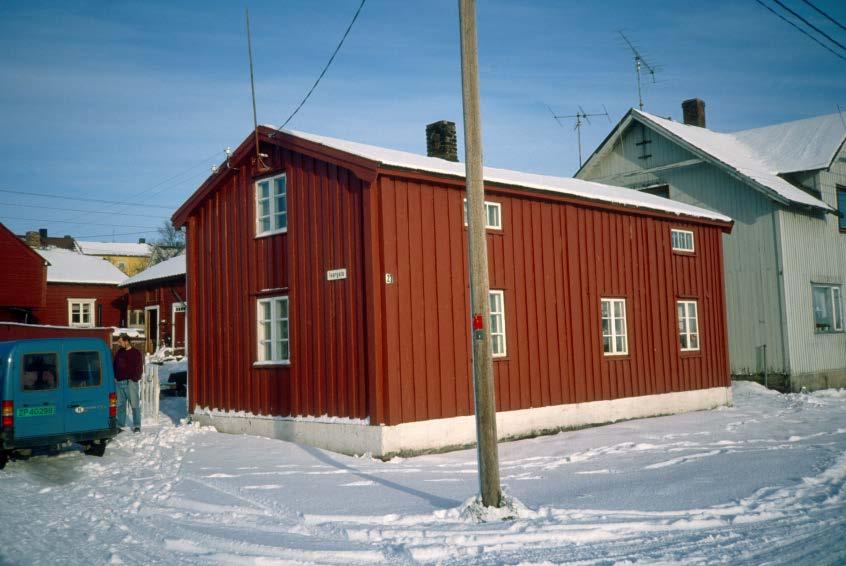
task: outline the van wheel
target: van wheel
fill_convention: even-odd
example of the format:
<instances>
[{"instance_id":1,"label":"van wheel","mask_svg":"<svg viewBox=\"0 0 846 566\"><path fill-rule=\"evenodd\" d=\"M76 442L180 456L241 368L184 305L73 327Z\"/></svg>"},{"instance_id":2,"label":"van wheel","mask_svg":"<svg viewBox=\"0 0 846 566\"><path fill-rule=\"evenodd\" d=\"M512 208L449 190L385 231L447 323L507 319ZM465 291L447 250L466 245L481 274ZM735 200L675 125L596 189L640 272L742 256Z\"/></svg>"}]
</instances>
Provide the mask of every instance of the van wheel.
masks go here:
<instances>
[{"instance_id":1,"label":"van wheel","mask_svg":"<svg viewBox=\"0 0 846 566\"><path fill-rule=\"evenodd\" d=\"M4 451L0 451L0 470L4 469L8 461L8 453Z\"/></svg>"},{"instance_id":2,"label":"van wheel","mask_svg":"<svg viewBox=\"0 0 846 566\"><path fill-rule=\"evenodd\" d=\"M105 454L106 443L103 441L95 441L88 444L84 446L84 454L94 456L101 457Z\"/></svg>"}]
</instances>

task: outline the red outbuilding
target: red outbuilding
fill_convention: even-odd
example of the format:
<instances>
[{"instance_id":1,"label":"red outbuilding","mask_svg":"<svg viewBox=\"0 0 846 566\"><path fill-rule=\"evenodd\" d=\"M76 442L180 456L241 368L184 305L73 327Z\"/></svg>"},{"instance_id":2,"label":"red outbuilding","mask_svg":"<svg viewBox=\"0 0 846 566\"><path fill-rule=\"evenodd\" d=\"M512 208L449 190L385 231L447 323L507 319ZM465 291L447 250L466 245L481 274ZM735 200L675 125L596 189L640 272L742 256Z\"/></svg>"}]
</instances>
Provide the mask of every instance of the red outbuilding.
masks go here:
<instances>
[{"instance_id":1,"label":"red outbuilding","mask_svg":"<svg viewBox=\"0 0 846 566\"><path fill-rule=\"evenodd\" d=\"M152 353L160 346L172 347L175 354L183 355L187 354L187 311L185 277L185 255L180 255L154 265L125 280L120 286L127 290L127 326L144 330L146 342L145 348L148 353Z\"/></svg>"},{"instance_id":2,"label":"red outbuilding","mask_svg":"<svg viewBox=\"0 0 846 566\"><path fill-rule=\"evenodd\" d=\"M117 267L105 260L98 257L87 256L77 252L53 247L34 250L49 263L47 270L46 299L44 307L35 310L30 321L36 324L78 327L98 327L123 326L126 291L117 286L127 277Z\"/></svg>"},{"instance_id":3,"label":"red outbuilding","mask_svg":"<svg viewBox=\"0 0 846 566\"><path fill-rule=\"evenodd\" d=\"M3 225L0 223L0 321L24 323L31 321L33 311L44 307L46 303L46 295L47 261L39 255Z\"/></svg>"},{"instance_id":4,"label":"red outbuilding","mask_svg":"<svg viewBox=\"0 0 846 566\"><path fill-rule=\"evenodd\" d=\"M259 159L252 134L174 215L174 225L187 228L188 302L193 306L189 324L189 402L195 417L224 431L249 433L304 442L347 453L371 453L377 456L466 445L475 440L470 352L467 244L463 218L464 164L325 137L259 127ZM485 168L485 184L492 313L490 322L500 438L515 437L592 423L709 408L730 402L721 237L732 228L729 217L652 195L576 180ZM431 146L455 146L454 129L428 136Z\"/></svg>"}]
</instances>

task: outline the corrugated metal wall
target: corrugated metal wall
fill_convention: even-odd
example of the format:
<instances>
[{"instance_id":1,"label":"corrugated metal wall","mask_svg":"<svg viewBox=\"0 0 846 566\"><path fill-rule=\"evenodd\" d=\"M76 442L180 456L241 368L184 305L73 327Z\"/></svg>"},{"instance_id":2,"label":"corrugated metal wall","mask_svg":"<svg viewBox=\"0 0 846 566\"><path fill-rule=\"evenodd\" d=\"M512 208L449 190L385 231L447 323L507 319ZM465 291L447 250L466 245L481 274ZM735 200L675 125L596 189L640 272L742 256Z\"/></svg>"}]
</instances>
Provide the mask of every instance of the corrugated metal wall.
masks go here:
<instances>
[{"instance_id":1,"label":"corrugated metal wall","mask_svg":"<svg viewBox=\"0 0 846 566\"><path fill-rule=\"evenodd\" d=\"M846 292L846 234L839 233L838 220L834 215L819 216L782 212L780 218L783 241L785 272L785 285L792 367L793 374L810 374L832 370L846 370L846 333L816 334L814 330L811 283L830 283L840 285ZM836 208L836 185L846 186L846 149L842 149L830 170L807 174L796 179L802 184L820 191L822 200Z\"/></svg>"},{"instance_id":2,"label":"corrugated metal wall","mask_svg":"<svg viewBox=\"0 0 846 566\"><path fill-rule=\"evenodd\" d=\"M635 123L614 147L613 151L579 176L625 186L636 187L662 183L669 185L671 199L699 206L725 214L736 221L732 233L724 235L725 274L731 369L734 375L764 373L764 345L766 345L766 366L769 373L787 373L791 364L784 347L786 343L785 318L782 306L783 293L777 258L780 228L775 216L780 207L767 197L710 164L703 163L645 173L641 169L656 168L697 159L694 155L645 126ZM638 159L642 155L650 155L649 159Z\"/></svg>"},{"instance_id":3,"label":"corrugated metal wall","mask_svg":"<svg viewBox=\"0 0 846 566\"><path fill-rule=\"evenodd\" d=\"M208 197L188 218L188 286L190 350L190 405L274 415L330 415L360 418L366 416L366 401L362 251L361 182L348 171L271 144L262 149L270 154L270 173L287 172L288 207L291 211L287 233L255 239L254 167L248 158L237 163L238 171L223 171L222 186ZM290 302L291 366L253 367L257 357L256 298L287 294ZM348 279L326 282L326 270L346 267Z\"/></svg>"},{"instance_id":4,"label":"corrugated metal wall","mask_svg":"<svg viewBox=\"0 0 846 566\"><path fill-rule=\"evenodd\" d=\"M543 197L490 188L487 199L502 203L503 231L488 231L491 288L504 289L508 356L494 361L498 411L729 385L726 343L720 229L613 210L570 204ZM394 278L384 291L384 339L381 354L384 358L385 378L380 421L387 424L471 414L473 399L466 328L469 315L466 248L460 186L383 174L377 186L383 244L380 266ZM617 358L603 357L600 324L600 297L626 297L630 355ZM679 351L675 301L687 297L699 299L702 351L688 356ZM692 257L673 254L670 248L670 227L683 226L696 231L697 253Z\"/></svg>"}]
</instances>

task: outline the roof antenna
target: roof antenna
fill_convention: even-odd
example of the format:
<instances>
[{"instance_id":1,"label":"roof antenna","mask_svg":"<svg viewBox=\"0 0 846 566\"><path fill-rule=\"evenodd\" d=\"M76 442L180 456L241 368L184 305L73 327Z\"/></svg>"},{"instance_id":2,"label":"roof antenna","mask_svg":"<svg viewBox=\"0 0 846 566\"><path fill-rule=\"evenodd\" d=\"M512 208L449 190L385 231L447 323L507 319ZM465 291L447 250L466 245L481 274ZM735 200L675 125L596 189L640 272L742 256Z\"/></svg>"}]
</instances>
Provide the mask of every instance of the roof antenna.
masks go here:
<instances>
[{"instance_id":1,"label":"roof antenna","mask_svg":"<svg viewBox=\"0 0 846 566\"><path fill-rule=\"evenodd\" d=\"M245 8L246 26L248 48L252 101L253 119L255 143L256 159L257 166L260 170L267 168L262 159L264 155L260 153L259 138L257 127L257 117L255 93L254 76L253 59L251 42L250 21L248 8ZM228 166L229 155L227 152L227 164Z\"/></svg>"},{"instance_id":2,"label":"roof antenna","mask_svg":"<svg viewBox=\"0 0 846 566\"><path fill-rule=\"evenodd\" d=\"M611 123L610 117L604 104L603 106L603 113L586 113L582 107L578 106L578 110L576 114L570 115L556 115L549 106L547 106L557 123L563 127L560 120L562 118L575 118L575 123L574 128L577 133L579 161L579 167L582 168L582 148L580 131L583 124L585 121L589 126L591 123L588 117L601 116L605 116L608 120L609 123Z\"/></svg>"},{"instance_id":3,"label":"roof antenna","mask_svg":"<svg viewBox=\"0 0 846 566\"><path fill-rule=\"evenodd\" d=\"M846 119L844 119L843 113L839 105L840 104L836 104L837 111L842 123L843 123L844 129L846 129Z\"/></svg>"},{"instance_id":4,"label":"roof antenna","mask_svg":"<svg viewBox=\"0 0 846 566\"><path fill-rule=\"evenodd\" d=\"M647 62L627 37L622 31L618 31L618 32L634 55L637 79L639 105L639 109L643 111L644 107L641 88L641 67L644 67L650 74L654 85L655 81L655 68Z\"/></svg>"}]
</instances>

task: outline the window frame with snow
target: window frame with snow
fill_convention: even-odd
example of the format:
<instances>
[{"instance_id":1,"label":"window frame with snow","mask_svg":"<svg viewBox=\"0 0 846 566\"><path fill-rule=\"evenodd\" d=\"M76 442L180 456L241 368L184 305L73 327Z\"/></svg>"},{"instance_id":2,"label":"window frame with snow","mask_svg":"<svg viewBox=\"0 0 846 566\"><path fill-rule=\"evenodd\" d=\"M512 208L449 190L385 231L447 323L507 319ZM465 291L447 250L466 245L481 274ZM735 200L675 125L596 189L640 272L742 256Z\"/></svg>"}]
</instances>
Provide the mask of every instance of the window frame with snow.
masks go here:
<instances>
[{"instance_id":1,"label":"window frame with snow","mask_svg":"<svg viewBox=\"0 0 846 566\"><path fill-rule=\"evenodd\" d=\"M629 355L629 343L627 329L627 311L626 298L622 297L604 297L600 299L600 313L603 355L607 357L625 356ZM622 305L621 315L618 314L615 305ZM621 329L617 328L616 321L621 321ZM622 339L622 347L619 347L618 339Z\"/></svg>"},{"instance_id":2,"label":"window frame with snow","mask_svg":"<svg viewBox=\"0 0 846 566\"><path fill-rule=\"evenodd\" d=\"M485 230L496 230L500 231L503 229L502 222L502 204L494 201L485 201ZM463 223L464 227L468 227L468 202L466 198L463 201ZM491 211L495 209L495 223L491 223Z\"/></svg>"},{"instance_id":3,"label":"window frame with snow","mask_svg":"<svg viewBox=\"0 0 846 566\"><path fill-rule=\"evenodd\" d=\"M498 289L490 289L489 294L490 320L491 352L493 358L505 358L507 354L506 329L505 300L504 290ZM495 310L495 301L494 297L498 297L499 308Z\"/></svg>"},{"instance_id":4,"label":"window frame with snow","mask_svg":"<svg viewBox=\"0 0 846 566\"><path fill-rule=\"evenodd\" d=\"M843 315L842 289L840 285L828 283L812 283L812 308L814 323L814 334L836 334L844 332ZM819 295L818 290L823 292L822 302L818 302Z\"/></svg>"},{"instance_id":5,"label":"window frame with snow","mask_svg":"<svg viewBox=\"0 0 846 566\"><path fill-rule=\"evenodd\" d=\"M284 365L290 365L290 306L288 294L268 297L256 298L256 348L256 360L253 366ZM269 306L266 312L264 305Z\"/></svg>"},{"instance_id":6,"label":"window frame with snow","mask_svg":"<svg viewBox=\"0 0 846 566\"><path fill-rule=\"evenodd\" d=\"M68 310L68 326L82 328L91 328L96 326L96 298L67 298ZM75 305L79 305L79 322L73 323L73 308ZM89 322L83 322L83 306L89 306Z\"/></svg>"},{"instance_id":7,"label":"window frame with snow","mask_svg":"<svg viewBox=\"0 0 846 566\"><path fill-rule=\"evenodd\" d=\"M701 329L698 314L699 316L698 299L678 299L676 312L678 321L679 345L681 352L697 352L701 350ZM691 331L691 321L694 321L695 330ZM691 338L695 339L696 346L691 346ZM693 313L691 317L691 306L693 306Z\"/></svg>"},{"instance_id":8,"label":"window frame with snow","mask_svg":"<svg viewBox=\"0 0 846 566\"><path fill-rule=\"evenodd\" d=\"M671 228L671 245L672 251L685 254L695 254L695 235L693 231L679 228ZM686 246L688 238L689 236L689 247Z\"/></svg>"},{"instance_id":9,"label":"window frame with snow","mask_svg":"<svg viewBox=\"0 0 846 566\"><path fill-rule=\"evenodd\" d=\"M288 209L287 198L287 174L283 172L274 175L261 178L256 180L254 185L255 215L255 224L256 238L265 237L287 232ZM264 184L266 184L268 191L265 196L261 191ZM267 202L266 210L262 205ZM265 227L264 221L268 222Z\"/></svg>"}]
</instances>

